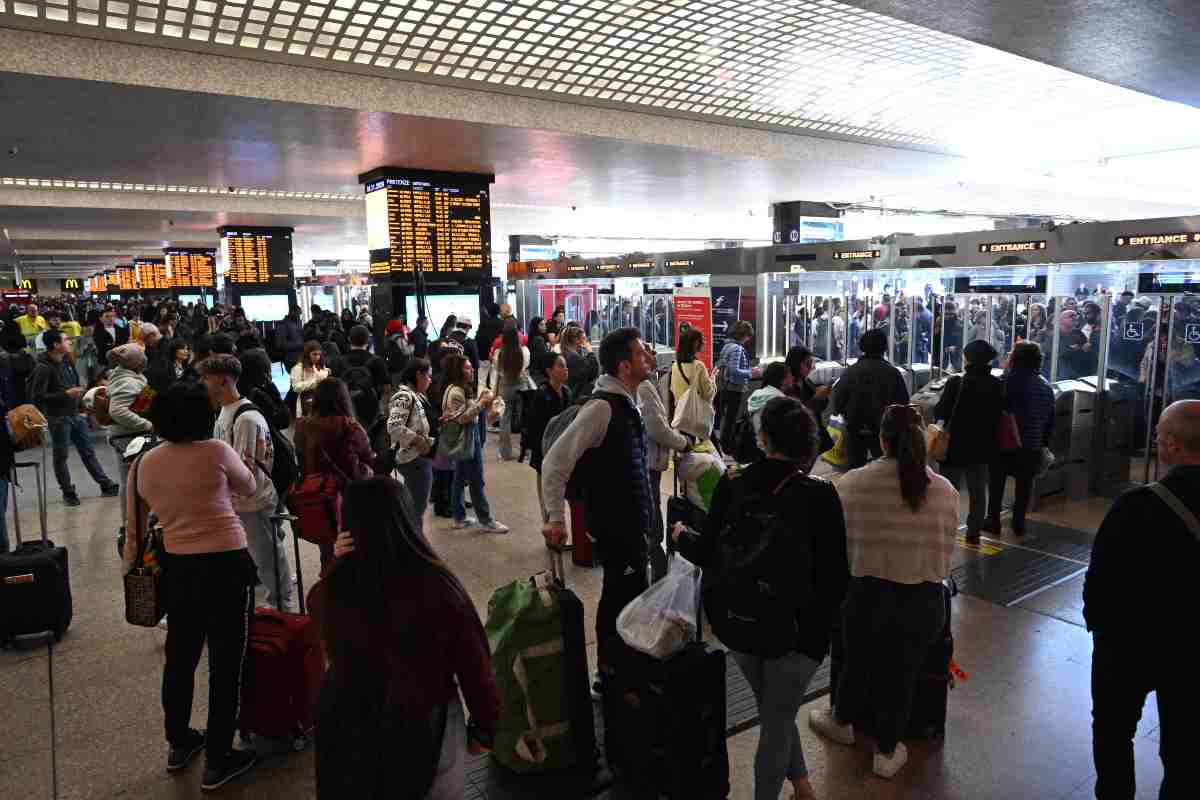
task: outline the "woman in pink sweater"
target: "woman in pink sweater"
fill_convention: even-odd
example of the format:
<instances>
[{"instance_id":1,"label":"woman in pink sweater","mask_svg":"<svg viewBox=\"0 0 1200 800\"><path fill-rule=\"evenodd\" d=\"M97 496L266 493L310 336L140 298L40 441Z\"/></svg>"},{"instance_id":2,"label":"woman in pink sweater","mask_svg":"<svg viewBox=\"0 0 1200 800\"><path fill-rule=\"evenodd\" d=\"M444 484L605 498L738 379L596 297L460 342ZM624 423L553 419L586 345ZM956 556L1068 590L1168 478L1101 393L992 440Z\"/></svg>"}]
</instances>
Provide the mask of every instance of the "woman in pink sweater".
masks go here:
<instances>
[{"instance_id":1,"label":"woman in pink sweater","mask_svg":"<svg viewBox=\"0 0 1200 800\"><path fill-rule=\"evenodd\" d=\"M176 383L157 398L152 413L156 432L166 442L143 455L131 468L127 512L132 535L127 538L124 554L126 572L132 565L145 532L147 512L154 511L164 532L165 555L163 562L168 607L166 653L162 691L168 754L167 771L181 770L202 749L207 751L201 789L213 790L249 770L256 760L253 751L232 749L247 643L246 636L252 611L256 568L246 548L246 534L232 504L231 494L250 495L256 490L252 466L222 441L212 439L213 411L204 388L194 383ZM190 728L196 667L206 640L208 645L210 689L207 733Z\"/></svg>"}]
</instances>

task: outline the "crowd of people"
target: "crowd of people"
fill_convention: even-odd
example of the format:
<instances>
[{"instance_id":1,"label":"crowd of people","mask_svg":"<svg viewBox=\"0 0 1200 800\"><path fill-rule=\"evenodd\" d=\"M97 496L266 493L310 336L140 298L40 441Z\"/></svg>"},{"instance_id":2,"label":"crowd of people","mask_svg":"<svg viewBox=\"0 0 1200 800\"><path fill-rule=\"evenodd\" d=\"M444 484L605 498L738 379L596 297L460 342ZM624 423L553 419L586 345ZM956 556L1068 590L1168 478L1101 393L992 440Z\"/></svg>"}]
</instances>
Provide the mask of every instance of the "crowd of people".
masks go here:
<instances>
[{"instance_id":1,"label":"crowd of people","mask_svg":"<svg viewBox=\"0 0 1200 800\"><path fill-rule=\"evenodd\" d=\"M327 475L336 483L336 540L321 545L322 576L308 595L328 663L317 720L317 784L320 797L461 797L465 752L485 752L496 734L500 705L486 638L472 600L431 543L425 511L451 519L450 529L505 534L485 494L485 441L495 435L500 460L530 460L547 544L558 547L582 535L593 543L604 576L595 618L598 668L593 689L602 696L621 611L666 572L672 550L717 575L730 568L727 538L745 536L747 520L777 508L773 531L803 544L781 636L729 645L759 704L762 728L754 766L756 799L774 800L787 782L797 798L815 798L795 718L818 665L832 652L836 670L830 706L811 713L811 728L835 743L852 744L863 729L875 738L874 773L891 779L908 761L904 738L920 665L948 624L944 591L959 526L959 485L968 491L967 541L1000 534L1000 502L1008 476L1017 480L1012 533L1022 535L1033 481L1053 429L1053 401L1037 341L1021 342L1004 355L983 338L962 348L963 372L949 381L935 413L950 438L935 471L927 427L888 351L886 330L870 324L850 344L827 317L823 345L859 354L834 387L811 380L818 356L804 343L761 371L748 353L754 327L739 320L710 369L698 358L706 343L699 330L682 331L673 367L660 377L655 353L637 327L613 328L594 354L586 331L556 314L521 327L508 306L485 303L480 325L451 316L432 339L429 320L389 320L377 342L366 312L335 317L315 307L306 325L295 308L266 341L238 309L61 302L10 313L0 336L8 355L0 371L5 405L31 400L48 415L56 476L67 504L80 503L66 463L73 445L104 495L121 495L124 568L132 568L153 515L162 528L168 603L162 702L170 772L204 751L203 790L219 788L254 767L255 753L233 747L248 632L256 604L293 609L296 589L278 518L289 488L276 485L278 459L295 457L296 477ZM1185 681L1152 677L1130 653L1142 639L1136 621L1114 601L1116 564L1132 550L1126 521L1164 512L1141 497L1119 500L1099 534L1085 596L1088 625L1096 631L1097 661L1113 668L1095 682L1097 770L1110 798L1132 796L1132 735L1145 695L1195 697ZM740 466L727 457L700 521L667 523L662 506L663 477L686 453L746 451L756 454ZM1158 431L1170 489L1187 500L1200 454L1200 412L1193 400L1167 408ZM830 412L843 416L851 469L835 483L811 475L818 456L835 446L823 421ZM115 482L97 461L81 406L106 427L121 469ZM210 693L206 731L191 728L195 670L207 642ZM1163 518L1183 563L1195 563L1185 520ZM1164 762L1183 745L1162 714ZM149 434L162 442L126 459L128 441ZM275 361L288 370L290 390L282 397L271 378ZM1002 448L998 431L1011 422L1020 435L1020 448ZM573 416L545 447L552 421L574 406Z\"/></svg>"}]
</instances>

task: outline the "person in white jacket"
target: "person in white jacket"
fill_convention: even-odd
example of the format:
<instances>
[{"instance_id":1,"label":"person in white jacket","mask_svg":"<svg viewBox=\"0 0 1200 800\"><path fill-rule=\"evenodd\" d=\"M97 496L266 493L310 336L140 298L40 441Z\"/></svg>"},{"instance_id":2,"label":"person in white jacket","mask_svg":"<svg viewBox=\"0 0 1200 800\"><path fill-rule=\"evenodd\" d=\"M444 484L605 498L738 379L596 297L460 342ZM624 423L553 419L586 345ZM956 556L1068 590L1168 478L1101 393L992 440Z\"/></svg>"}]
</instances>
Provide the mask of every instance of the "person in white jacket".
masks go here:
<instances>
[{"instance_id":1,"label":"person in white jacket","mask_svg":"<svg viewBox=\"0 0 1200 800\"><path fill-rule=\"evenodd\" d=\"M423 527L423 519L430 495L433 479L432 464L434 440L431 436L431 419L436 414L426 394L432 381L431 363L425 358L414 357L410 359L401 373L399 387L390 400L387 427L391 443L396 450L396 470L408 488L419 524Z\"/></svg>"},{"instance_id":2,"label":"person in white jacket","mask_svg":"<svg viewBox=\"0 0 1200 800\"><path fill-rule=\"evenodd\" d=\"M329 377L330 371L324 365L321 343L311 340L305 343L302 357L292 368L290 374L291 388L296 396L296 404L293 410L296 418L304 416L302 398L304 394L315 390L317 384Z\"/></svg>"},{"instance_id":3,"label":"person in white jacket","mask_svg":"<svg viewBox=\"0 0 1200 800\"><path fill-rule=\"evenodd\" d=\"M126 502L129 465L125 459L125 451L133 438L153 432L154 427L150 420L133 411L132 407L149 383L143 373L147 364L147 358L144 350L140 344L128 343L108 350L106 358L112 368L107 389L109 400L109 412L112 422L108 429L108 441L115 451L119 466L120 492L123 526L126 518Z\"/></svg>"}]
</instances>

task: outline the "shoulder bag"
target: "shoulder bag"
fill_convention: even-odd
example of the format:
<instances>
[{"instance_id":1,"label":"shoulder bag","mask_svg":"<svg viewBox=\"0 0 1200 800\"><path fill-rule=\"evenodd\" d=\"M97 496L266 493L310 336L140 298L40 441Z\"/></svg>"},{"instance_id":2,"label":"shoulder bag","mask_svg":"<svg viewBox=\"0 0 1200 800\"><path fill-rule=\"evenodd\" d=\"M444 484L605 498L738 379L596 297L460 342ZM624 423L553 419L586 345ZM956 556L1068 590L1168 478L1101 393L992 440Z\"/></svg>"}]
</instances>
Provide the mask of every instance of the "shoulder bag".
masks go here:
<instances>
[{"instance_id":1,"label":"shoulder bag","mask_svg":"<svg viewBox=\"0 0 1200 800\"><path fill-rule=\"evenodd\" d=\"M1020 431L1015 415L1007 409L1007 381L1002 383L1002 409L998 426L996 442L998 449L1002 452L1017 450L1022 447Z\"/></svg>"},{"instance_id":2,"label":"shoulder bag","mask_svg":"<svg viewBox=\"0 0 1200 800\"><path fill-rule=\"evenodd\" d=\"M466 461L474 458L477 441L474 428L475 423L466 423L459 421L465 410L443 424L439 430L437 455L453 461Z\"/></svg>"},{"instance_id":3,"label":"shoulder bag","mask_svg":"<svg viewBox=\"0 0 1200 800\"><path fill-rule=\"evenodd\" d=\"M947 458L950 443L951 431L964 390L965 384L965 376L960 378L957 390L956 400L949 419L943 424L934 423L929 425L926 430L928 459L941 462Z\"/></svg>"},{"instance_id":4,"label":"shoulder bag","mask_svg":"<svg viewBox=\"0 0 1200 800\"><path fill-rule=\"evenodd\" d=\"M340 530L340 517L343 488L348 481L348 477L322 447L320 453L333 470L316 472L304 476L302 480L291 487L287 495L287 507L297 518L293 527L300 538L319 545L333 545Z\"/></svg>"},{"instance_id":5,"label":"shoulder bag","mask_svg":"<svg viewBox=\"0 0 1200 800\"><path fill-rule=\"evenodd\" d=\"M157 525L143 532L144 521L141 496L137 489L137 477L140 470L140 456L130 471L131 486L135 496L135 515L132 521L138 545L138 552L132 568L124 577L126 620L133 625L152 628L157 626L166 613L166 589L164 569L162 530Z\"/></svg>"}]
</instances>

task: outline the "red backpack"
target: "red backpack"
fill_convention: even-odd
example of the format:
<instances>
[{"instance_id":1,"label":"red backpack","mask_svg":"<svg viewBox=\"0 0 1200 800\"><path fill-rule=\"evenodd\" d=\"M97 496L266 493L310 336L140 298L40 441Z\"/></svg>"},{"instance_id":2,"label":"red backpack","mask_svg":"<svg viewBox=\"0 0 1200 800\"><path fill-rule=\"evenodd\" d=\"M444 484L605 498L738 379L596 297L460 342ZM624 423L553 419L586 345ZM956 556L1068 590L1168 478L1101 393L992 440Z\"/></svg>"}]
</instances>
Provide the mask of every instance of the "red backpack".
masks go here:
<instances>
[{"instance_id":1,"label":"red backpack","mask_svg":"<svg viewBox=\"0 0 1200 800\"><path fill-rule=\"evenodd\" d=\"M347 477L322 447L321 453L332 471L322 471L309 474L290 488L287 498L287 505L292 514L299 518L292 524L299 538L320 545L333 545L340 530L342 493Z\"/></svg>"}]
</instances>

